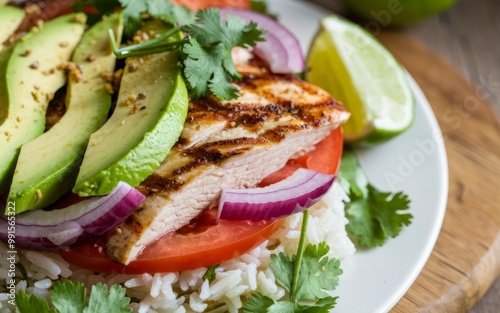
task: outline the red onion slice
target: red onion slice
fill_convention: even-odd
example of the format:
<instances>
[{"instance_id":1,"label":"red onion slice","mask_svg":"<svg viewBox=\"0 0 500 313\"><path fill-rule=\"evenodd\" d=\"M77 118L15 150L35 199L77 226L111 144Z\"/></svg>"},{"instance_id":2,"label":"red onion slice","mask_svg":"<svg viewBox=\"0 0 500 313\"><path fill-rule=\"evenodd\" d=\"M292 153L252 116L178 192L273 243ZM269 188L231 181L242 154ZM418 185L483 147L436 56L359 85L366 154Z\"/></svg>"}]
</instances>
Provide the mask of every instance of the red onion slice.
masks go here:
<instances>
[{"instance_id":1,"label":"red onion slice","mask_svg":"<svg viewBox=\"0 0 500 313\"><path fill-rule=\"evenodd\" d=\"M233 220L246 220L255 221L276 219L298 213L308 208L317 202L330 189L336 176L317 172L312 170L300 168L291 176L277 183L262 188L244 189L226 189L222 191L218 209L218 217L222 219Z\"/></svg>"},{"instance_id":2,"label":"red onion slice","mask_svg":"<svg viewBox=\"0 0 500 313\"><path fill-rule=\"evenodd\" d=\"M282 24L267 16L256 12L242 9L225 7L220 9L222 18L225 19L230 14L235 15L243 19L247 22L253 21L257 23L259 27L267 30L265 37L266 41L258 43L254 50L256 55L265 60L269 63L272 72L277 73L296 73L304 71L304 58L300 43L293 33Z\"/></svg>"},{"instance_id":3,"label":"red onion slice","mask_svg":"<svg viewBox=\"0 0 500 313\"><path fill-rule=\"evenodd\" d=\"M15 244L17 248L49 251L65 249L88 242L93 239L105 235L123 222L139 205L145 198L140 192L124 182L120 182L110 194L104 197L98 197L85 200L61 209L47 211L43 210L36 210L21 214L15 216L15 225L9 225L9 221L0 218L0 240L7 241L9 237L8 226L15 226L11 229L15 230Z\"/></svg>"}]
</instances>

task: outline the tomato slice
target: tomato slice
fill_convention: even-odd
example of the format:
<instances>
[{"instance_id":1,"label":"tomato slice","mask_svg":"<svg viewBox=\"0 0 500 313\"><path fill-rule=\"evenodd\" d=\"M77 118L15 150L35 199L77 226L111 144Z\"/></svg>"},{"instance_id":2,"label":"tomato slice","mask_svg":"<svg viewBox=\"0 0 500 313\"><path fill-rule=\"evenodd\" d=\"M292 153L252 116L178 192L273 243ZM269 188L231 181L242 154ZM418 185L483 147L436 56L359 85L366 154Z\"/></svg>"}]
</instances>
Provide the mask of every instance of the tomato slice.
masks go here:
<instances>
[{"instance_id":1,"label":"tomato slice","mask_svg":"<svg viewBox=\"0 0 500 313\"><path fill-rule=\"evenodd\" d=\"M256 247L272 235L279 227L281 223L273 222L265 222L229 221L216 219L217 209L211 209L203 212L197 220L178 231L167 234L145 248L138 258L127 266L115 263L110 260L102 249L102 243L82 246L71 250L60 252L61 256L70 263L93 271L119 273L135 274L179 271L209 266L239 256ZM215 221L216 225L209 225ZM207 225L206 220L210 221Z\"/></svg>"},{"instance_id":2,"label":"tomato slice","mask_svg":"<svg viewBox=\"0 0 500 313\"><path fill-rule=\"evenodd\" d=\"M101 243L83 246L60 252L63 258L75 265L95 271L132 274L179 271L205 267L228 260L243 254L259 245L272 235L280 225L280 221L263 221L259 222L216 220L216 209L206 210L206 211L188 225L177 231L167 234L145 248L141 253L138 258L126 266L112 262L103 251ZM283 169L269 176L263 181L262 185L273 183L289 176L299 167L304 167L331 174L336 173L341 159L343 141L342 132L339 128L334 131L311 151L298 159L289 161Z\"/></svg>"},{"instance_id":3,"label":"tomato slice","mask_svg":"<svg viewBox=\"0 0 500 313\"><path fill-rule=\"evenodd\" d=\"M250 9L250 0L173 0L173 2L185 6L193 11L210 7L225 7L223 6L241 8L246 9Z\"/></svg>"}]
</instances>

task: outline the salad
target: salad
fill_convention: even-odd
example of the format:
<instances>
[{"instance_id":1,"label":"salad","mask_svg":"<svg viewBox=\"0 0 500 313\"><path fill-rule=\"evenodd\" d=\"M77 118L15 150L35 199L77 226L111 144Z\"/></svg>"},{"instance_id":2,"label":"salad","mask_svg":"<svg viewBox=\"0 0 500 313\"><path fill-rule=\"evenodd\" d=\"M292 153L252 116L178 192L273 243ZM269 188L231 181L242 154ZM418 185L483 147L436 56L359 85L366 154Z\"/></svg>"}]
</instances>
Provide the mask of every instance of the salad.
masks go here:
<instances>
[{"instance_id":1,"label":"salad","mask_svg":"<svg viewBox=\"0 0 500 313\"><path fill-rule=\"evenodd\" d=\"M326 255L332 249L324 241L313 245L314 240L310 235L308 224L309 211L305 210L302 214L295 215L283 222L271 223L275 229L269 230L272 226L264 222L257 222L251 227L261 223L256 229L267 229L267 237L279 228L270 241L265 241L262 245L256 238L255 233L243 236L246 242L254 242L254 250L239 257L256 261L247 263L246 271L261 265L264 269L256 275L262 286L253 288L248 285L255 285L250 277L239 278L248 280L246 285L234 286L226 283L238 280L231 271L231 266L237 267L242 265L222 258L222 265L206 266L197 270L200 265L195 262L187 265L190 270L177 273L148 275L143 273L140 279L136 277L119 275L107 278L123 283L127 288L142 287L150 288L149 297L143 290L129 293L132 297L145 300L134 306L140 312L156 309L162 309L183 312L188 305L183 303L189 298L189 308L196 311L210 310L215 311L233 311L242 308L248 312L279 311L285 308L291 308L297 311L304 311L314 308L325 311L332 309L335 305L336 298L326 291L334 291L341 273L339 261ZM340 181L343 188L338 185L334 186L318 204L311 211L312 216L320 211L327 211L333 207L343 206L341 199L346 199L344 192L352 198L346 212L350 220L348 228L350 235L357 240L359 245L374 246L382 244L387 238L397 235L403 225L409 224L410 214L397 214L402 210L407 210L409 200L402 194L393 195L377 191L373 186L369 185L352 152L348 150L344 154L340 172ZM109 289L101 284L94 285L97 281L89 282L93 287L89 299L86 295L83 285L66 281L55 284L53 290L49 292L47 287L43 296L52 295L52 303L58 311L67 310L67 302L76 303L84 311L119 310L128 311L128 301L123 299L124 289L99 278L104 276L93 275L95 279L113 286ZM275 175L274 181L282 179L297 183L297 178L292 177L284 178L298 167L306 167L320 171L330 167L332 172L336 172L342 148L341 132L337 129L312 151L288 164L282 171ZM102 251L102 245L98 244L84 246L83 250L70 250L61 254L67 260L83 267L89 262L102 263L99 255ZM204 96L203 89L210 89L211 93L219 97L228 99L234 96L235 89L231 86L222 87L224 82L219 85L209 84L198 86L191 80L193 76L185 71L184 75L189 83L192 100ZM158 46L148 46L147 41L123 48L115 47L115 55L151 55ZM16 299L19 308L32 309L36 306L47 306L43 301L35 296L28 296L21 291ZM182 270L168 265L168 261L157 259L167 252L164 250L152 256L158 260L156 265L168 267L161 269L153 267L138 269L143 272L164 272ZM138 8L131 3L121 3L125 8L123 19L132 21L151 8ZM292 237L295 229L296 241L289 246L297 246L293 253L285 254L291 249L279 248L285 240L279 236L287 232ZM47 256L31 251L23 251L30 262L37 267ZM226 294L219 295L218 302L213 300L212 296L217 295L217 287L225 284L228 293L232 288L239 291L234 298ZM148 298L160 293L159 288L165 297L175 297L164 307ZM172 244L172 237L154 248L170 246L170 250L193 250L192 245L179 249L183 245ZM190 225L196 227L212 223L215 219L209 212ZM212 10L198 13L198 23L214 22L207 12L216 12ZM175 50L181 43L174 41L161 43L161 48ZM61 257L50 260L59 267L70 271L69 267ZM244 28L243 32L251 33L256 30L256 25L250 24ZM278 245L277 253L270 256L268 246ZM129 200L128 196L132 189L128 189L121 198ZM95 266L93 270L103 271L116 270L112 268L103 269ZM42 280L37 281L39 286L53 283ZM75 275L66 273L64 277L69 277L73 280L78 280ZM259 257L267 257L268 264L263 264ZM266 59L270 54L262 51L262 58ZM212 244L202 239L200 246ZM234 246L225 248L226 252L234 251ZM170 286L171 292L163 291L164 286ZM388 216L390 222L385 224L383 216ZM179 291L191 291L179 297ZM203 250L199 256L210 257ZM242 11L244 17L254 14ZM276 280L275 285L267 284L270 280ZM151 11L149 16L162 15ZM198 30L193 25L191 29L195 34ZM62 234L72 234L66 228ZM203 258L190 256L192 260L198 260ZM260 207L251 201L249 206ZM108 198L118 193L113 190ZM131 208L138 204L132 200ZM89 272L82 272L81 276L89 275ZM126 272L127 265L119 270ZM239 272L240 277L242 273L241 268L236 268ZM322 184L331 184L331 179ZM189 26L182 29L187 33ZM34 290L45 289L35 286ZM234 239L229 236L224 241ZM162 284L170 280L170 285ZM69 301L68 293L73 293ZM337 204L332 206L328 200ZM233 14L239 10L230 10ZM111 36L113 43L117 39ZM343 224L343 215L339 219ZM27 288L25 280L23 289ZM259 15L255 15L255 19L259 19ZM87 188L85 192L94 190ZM253 37L259 38L254 32ZM190 68L185 64L184 69ZM311 203L301 209L309 207ZM384 212L384 208L391 209ZM207 234L207 230L200 233ZM213 260L208 264L215 264ZM256 44L251 41L249 45ZM176 32L171 32L174 37ZM287 198L287 202L293 201Z\"/></svg>"}]
</instances>

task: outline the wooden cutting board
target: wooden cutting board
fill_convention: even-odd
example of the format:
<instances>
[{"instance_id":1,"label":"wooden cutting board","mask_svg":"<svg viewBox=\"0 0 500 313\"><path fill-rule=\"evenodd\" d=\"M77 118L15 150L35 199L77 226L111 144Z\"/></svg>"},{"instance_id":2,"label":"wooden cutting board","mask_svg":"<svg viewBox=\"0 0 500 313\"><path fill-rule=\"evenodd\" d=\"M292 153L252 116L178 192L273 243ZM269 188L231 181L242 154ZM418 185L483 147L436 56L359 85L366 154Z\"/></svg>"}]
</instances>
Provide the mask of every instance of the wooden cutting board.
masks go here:
<instances>
[{"instance_id":1,"label":"wooden cutting board","mask_svg":"<svg viewBox=\"0 0 500 313\"><path fill-rule=\"evenodd\" d=\"M377 36L406 68L419 84L429 101L440 125L444 136L449 165L449 190L447 210L441 232L431 256L423 270L412 286L391 312L466 312L480 299L500 274L500 124L489 104L484 101L485 88L499 88L498 82L486 82L481 86L473 86L468 82L453 68L421 44L400 33L387 32Z\"/></svg>"}]
</instances>

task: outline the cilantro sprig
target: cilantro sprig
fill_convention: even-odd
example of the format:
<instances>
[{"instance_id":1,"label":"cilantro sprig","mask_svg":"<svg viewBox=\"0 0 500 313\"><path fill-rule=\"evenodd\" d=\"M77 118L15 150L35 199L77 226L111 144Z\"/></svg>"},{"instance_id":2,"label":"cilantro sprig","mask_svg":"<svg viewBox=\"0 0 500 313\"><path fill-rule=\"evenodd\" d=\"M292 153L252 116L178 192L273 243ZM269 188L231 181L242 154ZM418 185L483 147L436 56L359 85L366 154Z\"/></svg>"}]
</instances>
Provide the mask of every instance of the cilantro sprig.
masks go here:
<instances>
[{"instance_id":1,"label":"cilantro sprig","mask_svg":"<svg viewBox=\"0 0 500 313\"><path fill-rule=\"evenodd\" d=\"M236 70L233 63L231 52L234 47L253 47L260 41L264 40L263 35L265 31L257 28L256 22L247 23L242 19L232 15L228 16L226 20L222 21L220 10L213 8L204 9L196 12L193 23L184 23L189 20L176 5L162 0L162 6L154 1L120 0L121 5L125 8L123 12L126 26L132 24L132 28L137 28L142 20L141 14L146 13L150 16L178 25L168 32L151 40L141 43L120 48L114 45L113 50L118 58L141 56L175 50L179 51L180 61L189 90L191 98L200 98L205 96L209 91L219 99L228 100L239 97L239 91L230 81L240 80L241 76ZM179 32L185 33L184 38L177 39ZM112 32L110 32L111 42L115 42Z\"/></svg>"},{"instance_id":2,"label":"cilantro sprig","mask_svg":"<svg viewBox=\"0 0 500 313\"><path fill-rule=\"evenodd\" d=\"M345 192L347 193L351 200L346 206L346 216L350 222L347 226L347 231L351 237L357 239L359 246L366 247L382 246L390 237L395 237L400 233L404 226L408 226L411 222L413 216L408 213L404 213L408 210L410 201L408 196L402 192L392 193L379 191L372 185L368 183L368 179L360 165L355 153L351 150L345 149L342 156L338 179Z\"/></svg>"},{"instance_id":3,"label":"cilantro sprig","mask_svg":"<svg viewBox=\"0 0 500 313\"><path fill-rule=\"evenodd\" d=\"M259 313L266 312L270 313L287 312L295 313L304 312L316 313L328 312L335 307L337 298L330 295L330 292L334 291L337 285L339 280L338 276L342 274L339 260L327 258L329 247L324 241L317 245L309 244L305 247L305 239L309 213L307 209L303 213L303 218L301 232L297 254L290 256L283 253L271 256L271 267L279 284L288 291L289 295L288 299L277 301L258 292L251 296L244 305L244 313Z\"/></svg>"},{"instance_id":4,"label":"cilantro sprig","mask_svg":"<svg viewBox=\"0 0 500 313\"><path fill-rule=\"evenodd\" d=\"M92 6L99 12L93 16L94 20L112 12L118 7L122 7L125 30L125 35L130 36L141 27L143 21L152 18L161 20L174 26L172 30L148 41L119 48L114 43L113 52L119 58L142 56L176 50L180 51L179 58L188 87L190 97L195 99L204 97L209 91L218 98L224 100L236 99L239 95L239 90L230 82L241 79L241 75L236 71L232 59L231 52L234 47L253 47L260 41L264 41L265 31L258 28L255 22L246 23L243 19L233 15L227 16L226 20L222 21L220 10L213 8L204 9L193 13L186 8L165 0L112 0L108 1L90 0L85 0L72 7L76 10L82 10L88 6ZM110 32L111 42L115 43L112 32ZM183 33L184 37L179 39L179 33Z\"/></svg>"},{"instance_id":5,"label":"cilantro sprig","mask_svg":"<svg viewBox=\"0 0 500 313\"><path fill-rule=\"evenodd\" d=\"M23 290L19 290L16 297L16 306L19 313L30 313L34 312L41 313L85 313L102 312L129 313L133 311L128 305L131 299L125 296L126 289L120 285L113 285L108 290L108 286L100 283L92 286L90 297L87 299L86 290L83 283L66 280L61 282L56 282L53 289L50 293L53 306L51 307L44 298L34 295L28 295Z\"/></svg>"}]
</instances>

